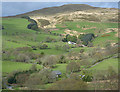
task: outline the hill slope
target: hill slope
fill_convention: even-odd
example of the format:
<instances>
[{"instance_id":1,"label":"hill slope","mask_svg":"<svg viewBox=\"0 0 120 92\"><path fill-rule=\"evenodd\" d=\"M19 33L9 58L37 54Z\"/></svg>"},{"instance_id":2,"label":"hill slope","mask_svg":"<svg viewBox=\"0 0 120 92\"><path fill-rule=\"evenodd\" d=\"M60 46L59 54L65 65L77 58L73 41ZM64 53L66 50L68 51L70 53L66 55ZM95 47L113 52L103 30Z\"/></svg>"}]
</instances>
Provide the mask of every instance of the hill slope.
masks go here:
<instances>
[{"instance_id":1,"label":"hill slope","mask_svg":"<svg viewBox=\"0 0 120 92\"><path fill-rule=\"evenodd\" d=\"M82 4L67 4L69 5L65 5L57 7L50 7L41 9L26 13L14 16L10 16L13 17L29 16L33 19L36 20L40 28L41 26L41 22L37 21L40 19L48 20L50 23L49 25L42 27L45 28L55 28L55 25L59 23L61 23L67 21L82 21L99 22L118 22L118 9L114 8L105 8L93 7L88 5Z\"/></svg>"},{"instance_id":2,"label":"hill slope","mask_svg":"<svg viewBox=\"0 0 120 92\"><path fill-rule=\"evenodd\" d=\"M41 15L43 16L48 15L54 15L58 13L64 13L69 12L80 11L92 9L98 9L100 8L89 6L90 5L80 4L69 4L65 5L57 7L50 7L36 10L26 13L17 15L18 16L28 15L31 16L38 15L36 16Z\"/></svg>"}]
</instances>

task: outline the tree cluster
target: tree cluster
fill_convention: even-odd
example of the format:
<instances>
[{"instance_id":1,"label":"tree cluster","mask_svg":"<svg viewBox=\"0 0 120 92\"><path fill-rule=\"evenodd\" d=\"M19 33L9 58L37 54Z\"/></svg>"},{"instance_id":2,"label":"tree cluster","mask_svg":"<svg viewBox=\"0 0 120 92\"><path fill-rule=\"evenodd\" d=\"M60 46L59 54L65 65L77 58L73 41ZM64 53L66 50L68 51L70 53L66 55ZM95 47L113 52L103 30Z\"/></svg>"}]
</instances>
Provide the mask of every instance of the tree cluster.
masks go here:
<instances>
[{"instance_id":1,"label":"tree cluster","mask_svg":"<svg viewBox=\"0 0 120 92\"><path fill-rule=\"evenodd\" d=\"M86 47L90 41L91 42L95 37L93 33L88 33L90 34L81 35L80 34L79 39L81 39L81 40Z\"/></svg>"},{"instance_id":2,"label":"tree cluster","mask_svg":"<svg viewBox=\"0 0 120 92\"><path fill-rule=\"evenodd\" d=\"M74 72L78 72L80 70L80 66L79 63L75 62L72 62L68 64L66 68L66 71L69 73Z\"/></svg>"},{"instance_id":3,"label":"tree cluster","mask_svg":"<svg viewBox=\"0 0 120 92\"><path fill-rule=\"evenodd\" d=\"M32 23L28 24L27 28L30 29L37 31L38 31L38 27L37 22L33 19L32 19L28 16L23 16L20 18L25 18L26 19L30 22Z\"/></svg>"},{"instance_id":4,"label":"tree cluster","mask_svg":"<svg viewBox=\"0 0 120 92\"><path fill-rule=\"evenodd\" d=\"M77 37L75 36L71 36L68 34L67 33L66 38L62 39L63 42L68 42L69 41L73 42L77 42Z\"/></svg>"}]
</instances>

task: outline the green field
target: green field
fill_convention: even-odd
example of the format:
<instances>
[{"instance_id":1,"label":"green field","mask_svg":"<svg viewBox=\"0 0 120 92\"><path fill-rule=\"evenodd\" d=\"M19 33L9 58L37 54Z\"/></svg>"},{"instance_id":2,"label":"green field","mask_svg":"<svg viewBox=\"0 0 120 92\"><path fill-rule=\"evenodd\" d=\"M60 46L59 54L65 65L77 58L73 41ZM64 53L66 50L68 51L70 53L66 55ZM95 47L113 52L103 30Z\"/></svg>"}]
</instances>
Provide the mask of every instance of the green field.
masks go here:
<instances>
[{"instance_id":1,"label":"green field","mask_svg":"<svg viewBox=\"0 0 120 92\"><path fill-rule=\"evenodd\" d=\"M4 73L8 73L19 70L26 70L31 69L29 68L33 65L32 64L19 62L5 61L3 61L2 64L2 72ZM43 67L41 65L37 65L37 68L40 69Z\"/></svg>"},{"instance_id":2,"label":"green field","mask_svg":"<svg viewBox=\"0 0 120 92\"><path fill-rule=\"evenodd\" d=\"M17 18L3 18L3 24L4 28L2 31L3 42L2 40L3 49L4 53L8 59L3 61L2 64L2 72L4 77L5 77L10 73L14 71L29 70L32 65L34 62L38 64L37 59L40 59L40 64L41 65L37 64L37 69L43 69L44 64L43 63L45 57L45 60L47 56L54 56L57 58L54 67L46 66L45 67L53 71L56 70L60 71L62 73L62 77L59 79L66 77L66 68L69 63L73 61L74 63L76 62L78 63L82 61L84 65L80 65L80 69L91 70L92 71L97 70L95 71L103 70L107 70L111 65L117 74L118 72L118 59L114 58L110 58L103 61L90 68L86 67L88 63L92 65L91 63L95 62L94 57L90 58L91 53L96 54L95 51L92 53L93 50L100 47L101 48L106 47L106 43L108 42L113 43L117 43L118 41L118 37L116 36L117 32L116 31L112 32L106 33L107 28L117 28L119 24L115 23L100 23L96 22L78 21L74 22L74 21L69 22L65 22L61 24L56 24L56 29L58 29L59 30L50 31L53 33L62 34L62 35L66 34L67 35L64 31L67 29L73 31L75 31L79 33L85 33L85 34L89 33L93 33L96 37L92 40L93 46L89 47L90 46L80 47L76 45L82 44L82 42L75 45L68 44L68 42L63 42L62 39L66 36L55 35L48 32L48 33L43 30L39 29L38 31L32 30L27 28L27 25L31 23L26 19L18 18ZM19 62L14 62L17 61L16 56L18 59L19 54L27 55L28 54L30 62L26 63L22 63L27 61ZM41 89L46 89L55 83L48 83L41 85L36 85ZM61 59L57 57L61 55L65 55L65 59L66 63L59 63L57 62ZM45 44L49 47L44 49L39 48L40 44ZM79 59L69 59L73 56L73 57L78 55ZM50 42L46 41L50 38L54 40ZM82 72L82 70L79 72L79 70L74 72L78 74ZM51 61L49 60L54 61L55 58L51 59L46 59L50 62ZM34 46L38 47L36 49L31 48ZM98 57L99 58L101 54L97 53ZM81 49L85 50L81 53L80 51ZM20 47L24 47L26 48L22 48L22 52ZM87 28L89 29L84 30L82 29ZM22 55L22 59L26 59L23 57ZM7 50L9 52L6 54ZM87 60L89 62L86 64ZM103 35L107 35L108 36L103 36ZM100 29L100 33L98 32ZM28 49L25 47L29 47ZM73 53L75 53L75 55L73 55ZM71 57L69 56L71 53ZM88 57L84 57L84 55L86 56ZM86 60L85 64L84 60ZM33 56L36 55L36 57ZM8 55L10 54L11 56Z\"/></svg>"},{"instance_id":3,"label":"green field","mask_svg":"<svg viewBox=\"0 0 120 92\"><path fill-rule=\"evenodd\" d=\"M62 30L67 28L71 30L75 30L75 31L88 33L92 32L90 33L95 33L96 31L102 29L100 30L106 31L107 28L118 28L118 24L116 23L100 23L94 22L90 22L84 21L86 22L80 21L82 22L66 22L63 24L57 24L56 27L57 28ZM96 28L84 30L83 31L82 27L88 28L95 27L96 27ZM79 28L76 26L79 25ZM57 32L58 34L59 29ZM64 27L64 25L65 25L65 26Z\"/></svg>"},{"instance_id":4,"label":"green field","mask_svg":"<svg viewBox=\"0 0 120 92\"><path fill-rule=\"evenodd\" d=\"M110 66L113 67L113 68L117 74L118 72L118 59L111 58L106 60L105 60L94 66L89 69L92 70L107 70Z\"/></svg>"},{"instance_id":5,"label":"green field","mask_svg":"<svg viewBox=\"0 0 120 92\"><path fill-rule=\"evenodd\" d=\"M62 72L62 73L66 73L66 68L67 64L57 64L53 70L58 70Z\"/></svg>"},{"instance_id":6,"label":"green field","mask_svg":"<svg viewBox=\"0 0 120 92\"><path fill-rule=\"evenodd\" d=\"M36 34L35 30L27 29L27 25L31 22L28 22L28 20L20 18L3 18L3 25L5 29L4 29L2 33L3 33L3 49L8 49L22 47L30 47L30 46L39 44L40 42L45 40L47 36L48 37L54 38L56 39L60 39L60 37L58 36L48 34L42 31L41 31ZM67 28L71 30L74 30L80 32L90 33L94 33L96 34L95 30L101 29L104 33L106 30L106 28L116 28L118 27L117 23L100 23L90 22L84 21L86 22L66 22L63 24L58 24L57 23L56 28L60 29L59 30L55 31L51 31L54 33L61 33L59 34L66 33L63 31ZM58 41L59 42L44 43L48 45L49 49L40 49L32 51L35 53L39 53L44 52L46 56L47 55L53 55L65 54L69 53L67 52L63 49L58 49L58 51L55 47L55 45L60 45L62 46L69 43L60 42ZM94 46L96 46L101 45L99 46L104 47L106 42L106 41L110 40L109 41L113 42L113 43L118 41L118 39L119 38L115 37L116 32L107 33L111 36L108 36L104 37L98 36L100 37L95 38L93 42ZM72 51L79 52L81 48L82 50L83 48L81 47L77 47L79 48L70 48ZM97 27L94 29L83 30L82 27L90 28L91 27ZM86 52L92 49L93 48L84 47L85 51ZM4 65L8 63L5 63L3 66L3 70L7 71L7 67L5 70ZM63 65L62 66L58 66L61 70ZM26 64L24 65L30 66L30 64ZM77 26L78 24L80 27L79 29ZM14 70L14 67L12 70L8 70L10 71ZM63 67L63 69L62 72L64 69ZM27 66L26 68L28 68Z\"/></svg>"}]
</instances>

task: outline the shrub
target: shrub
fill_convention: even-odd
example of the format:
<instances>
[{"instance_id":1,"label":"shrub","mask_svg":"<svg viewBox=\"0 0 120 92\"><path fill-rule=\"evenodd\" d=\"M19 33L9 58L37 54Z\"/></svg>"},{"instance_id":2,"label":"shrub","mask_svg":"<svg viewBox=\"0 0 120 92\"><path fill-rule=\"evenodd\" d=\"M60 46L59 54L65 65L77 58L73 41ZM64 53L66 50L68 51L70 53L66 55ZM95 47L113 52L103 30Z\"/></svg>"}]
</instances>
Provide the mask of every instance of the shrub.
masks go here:
<instances>
[{"instance_id":1,"label":"shrub","mask_svg":"<svg viewBox=\"0 0 120 92\"><path fill-rule=\"evenodd\" d=\"M68 73L73 72L78 72L80 69L80 65L76 62L72 62L68 64L66 68L66 70Z\"/></svg>"},{"instance_id":2,"label":"shrub","mask_svg":"<svg viewBox=\"0 0 120 92\"><path fill-rule=\"evenodd\" d=\"M12 53L10 52L12 51L4 51L6 52L2 53L2 58L3 62L5 60L11 60Z\"/></svg>"},{"instance_id":3,"label":"shrub","mask_svg":"<svg viewBox=\"0 0 120 92\"><path fill-rule=\"evenodd\" d=\"M43 28L43 26L46 26L50 24L51 23L47 20L43 19L38 19L38 20Z\"/></svg>"},{"instance_id":4,"label":"shrub","mask_svg":"<svg viewBox=\"0 0 120 92\"><path fill-rule=\"evenodd\" d=\"M11 84L14 83L16 83L16 81L15 77L13 73L9 74L7 78L7 82Z\"/></svg>"},{"instance_id":5,"label":"shrub","mask_svg":"<svg viewBox=\"0 0 120 92\"><path fill-rule=\"evenodd\" d=\"M56 56L52 55L51 56L47 56L42 58L42 62L43 66L46 66L53 67L53 64L54 66L57 62L57 60Z\"/></svg>"},{"instance_id":6,"label":"shrub","mask_svg":"<svg viewBox=\"0 0 120 92\"><path fill-rule=\"evenodd\" d=\"M76 42L77 42L77 38L78 37L74 36L67 35L66 37L67 41Z\"/></svg>"},{"instance_id":7,"label":"shrub","mask_svg":"<svg viewBox=\"0 0 120 92\"><path fill-rule=\"evenodd\" d=\"M36 24L37 26L37 22L33 19L28 19L29 22L31 22L31 24Z\"/></svg>"},{"instance_id":8,"label":"shrub","mask_svg":"<svg viewBox=\"0 0 120 92\"><path fill-rule=\"evenodd\" d=\"M30 59L27 55L23 54L18 54L16 58L15 59L16 62L28 62Z\"/></svg>"},{"instance_id":9,"label":"shrub","mask_svg":"<svg viewBox=\"0 0 120 92\"><path fill-rule=\"evenodd\" d=\"M27 51L23 53L25 54L31 59L38 59L36 58L41 57L41 55L33 52L31 51L32 52Z\"/></svg>"},{"instance_id":10,"label":"shrub","mask_svg":"<svg viewBox=\"0 0 120 92\"><path fill-rule=\"evenodd\" d=\"M21 72L20 74L16 75L15 80L16 78L16 83L22 86L25 82L27 79L28 81L29 75L28 73L23 73Z\"/></svg>"},{"instance_id":11,"label":"shrub","mask_svg":"<svg viewBox=\"0 0 120 92\"><path fill-rule=\"evenodd\" d=\"M92 42L88 42L88 46L87 44L88 47L93 47L93 43Z\"/></svg>"},{"instance_id":12,"label":"shrub","mask_svg":"<svg viewBox=\"0 0 120 92\"><path fill-rule=\"evenodd\" d=\"M33 50L29 47L19 47L15 49L18 51L24 51L24 52L28 51L32 51Z\"/></svg>"},{"instance_id":13,"label":"shrub","mask_svg":"<svg viewBox=\"0 0 120 92\"><path fill-rule=\"evenodd\" d=\"M37 74L33 74L29 76L27 80L25 81L24 86L25 86L32 90L32 89L35 90L37 88L34 86L38 85L42 85L43 83L41 79L41 76L38 72Z\"/></svg>"},{"instance_id":14,"label":"shrub","mask_svg":"<svg viewBox=\"0 0 120 92\"><path fill-rule=\"evenodd\" d=\"M62 39L63 42L67 42L67 39L65 38Z\"/></svg>"},{"instance_id":15,"label":"shrub","mask_svg":"<svg viewBox=\"0 0 120 92\"><path fill-rule=\"evenodd\" d=\"M57 42L56 39L48 37L45 39L45 42L49 42L47 43L52 42Z\"/></svg>"},{"instance_id":16,"label":"shrub","mask_svg":"<svg viewBox=\"0 0 120 92\"><path fill-rule=\"evenodd\" d=\"M67 33L66 38L63 38L62 41L65 42L71 41L72 42L77 42L77 37L76 36L72 36L68 34Z\"/></svg>"},{"instance_id":17,"label":"shrub","mask_svg":"<svg viewBox=\"0 0 120 92\"><path fill-rule=\"evenodd\" d=\"M48 47L48 45L46 44L41 44L37 47L40 49L47 49Z\"/></svg>"},{"instance_id":18,"label":"shrub","mask_svg":"<svg viewBox=\"0 0 120 92\"><path fill-rule=\"evenodd\" d=\"M78 37L78 39L80 39L84 37L84 34L80 34Z\"/></svg>"},{"instance_id":19,"label":"shrub","mask_svg":"<svg viewBox=\"0 0 120 92\"><path fill-rule=\"evenodd\" d=\"M93 39L94 38L95 38L94 34L90 33L88 34L87 34L83 36L82 35L81 41L83 41L83 43L86 47L87 46L89 41L90 43Z\"/></svg>"},{"instance_id":20,"label":"shrub","mask_svg":"<svg viewBox=\"0 0 120 92\"><path fill-rule=\"evenodd\" d=\"M35 73L31 75L25 83L25 86L33 88L34 85L41 85L49 83L52 83L56 81L56 75L54 75L51 71L47 69L45 69L41 70L39 73Z\"/></svg>"},{"instance_id":21,"label":"shrub","mask_svg":"<svg viewBox=\"0 0 120 92\"><path fill-rule=\"evenodd\" d=\"M23 16L20 18L30 19L30 17L28 16Z\"/></svg>"},{"instance_id":22,"label":"shrub","mask_svg":"<svg viewBox=\"0 0 120 92\"><path fill-rule=\"evenodd\" d=\"M89 60L83 57L81 61L79 63L80 65L85 67L85 68L89 67L92 63L89 61L87 61Z\"/></svg>"},{"instance_id":23,"label":"shrub","mask_svg":"<svg viewBox=\"0 0 120 92\"><path fill-rule=\"evenodd\" d=\"M119 20L117 17L116 18L108 19L108 21L113 22L118 22Z\"/></svg>"},{"instance_id":24,"label":"shrub","mask_svg":"<svg viewBox=\"0 0 120 92\"><path fill-rule=\"evenodd\" d=\"M36 30L37 32L38 28L37 24L33 23L30 24L26 27L29 29Z\"/></svg>"},{"instance_id":25,"label":"shrub","mask_svg":"<svg viewBox=\"0 0 120 92\"><path fill-rule=\"evenodd\" d=\"M7 82L11 84L16 83L16 75L20 73L20 71L16 71L9 73L7 76Z\"/></svg>"},{"instance_id":26,"label":"shrub","mask_svg":"<svg viewBox=\"0 0 120 92\"><path fill-rule=\"evenodd\" d=\"M44 69L39 72L40 73L42 82L46 84L47 83L52 83L56 81L56 74L52 73L49 69Z\"/></svg>"},{"instance_id":27,"label":"shrub","mask_svg":"<svg viewBox=\"0 0 120 92\"><path fill-rule=\"evenodd\" d=\"M32 46L32 47L33 50L37 50L37 47L36 46Z\"/></svg>"},{"instance_id":28,"label":"shrub","mask_svg":"<svg viewBox=\"0 0 120 92\"><path fill-rule=\"evenodd\" d=\"M35 63L36 62L38 64L42 64L42 61L40 58L36 59Z\"/></svg>"},{"instance_id":29,"label":"shrub","mask_svg":"<svg viewBox=\"0 0 120 92\"><path fill-rule=\"evenodd\" d=\"M63 80L57 81L54 85L48 88L48 90L72 90L70 91L75 90L87 90L88 86L87 83L86 83L81 80L69 79L65 79Z\"/></svg>"},{"instance_id":30,"label":"shrub","mask_svg":"<svg viewBox=\"0 0 120 92\"><path fill-rule=\"evenodd\" d=\"M4 28L4 26L2 25L0 25L0 30L3 30Z\"/></svg>"},{"instance_id":31,"label":"shrub","mask_svg":"<svg viewBox=\"0 0 120 92\"><path fill-rule=\"evenodd\" d=\"M27 81L29 76L31 75L29 74L31 74L36 71L33 71L34 70L36 69L34 67L32 71L30 71L32 70L20 71L15 71L9 74L8 74L7 78L7 82L11 84L16 83L22 85L26 82L24 81Z\"/></svg>"},{"instance_id":32,"label":"shrub","mask_svg":"<svg viewBox=\"0 0 120 92\"><path fill-rule=\"evenodd\" d=\"M56 46L55 44L55 49L58 50L62 49L61 48L61 46L57 44Z\"/></svg>"},{"instance_id":33,"label":"shrub","mask_svg":"<svg viewBox=\"0 0 120 92\"><path fill-rule=\"evenodd\" d=\"M2 89L6 89L6 84L8 83L4 80L6 79L2 77L2 82L1 86L2 84Z\"/></svg>"},{"instance_id":34,"label":"shrub","mask_svg":"<svg viewBox=\"0 0 120 92\"><path fill-rule=\"evenodd\" d=\"M71 73L73 74L70 74L70 79L72 79L79 80L80 78L79 74L75 73Z\"/></svg>"},{"instance_id":35,"label":"shrub","mask_svg":"<svg viewBox=\"0 0 120 92\"><path fill-rule=\"evenodd\" d=\"M81 48L80 53L82 53L86 50L82 49Z\"/></svg>"},{"instance_id":36,"label":"shrub","mask_svg":"<svg viewBox=\"0 0 120 92\"><path fill-rule=\"evenodd\" d=\"M91 82L93 80L93 76L91 71L87 70L83 70L82 76L83 75L85 76L81 79L86 82Z\"/></svg>"},{"instance_id":37,"label":"shrub","mask_svg":"<svg viewBox=\"0 0 120 92\"><path fill-rule=\"evenodd\" d=\"M46 53L42 52L41 51L41 55L44 55Z\"/></svg>"},{"instance_id":38,"label":"shrub","mask_svg":"<svg viewBox=\"0 0 120 92\"><path fill-rule=\"evenodd\" d=\"M70 48L69 45L63 45L62 47L64 51L68 52Z\"/></svg>"},{"instance_id":39,"label":"shrub","mask_svg":"<svg viewBox=\"0 0 120 92\"><path fill-rule=\"evenodd\" d=\"M88 42L87 41L83 41L82 44L86 46L88 45Z\"/></svg>"},{"instance_id":40,"label":"shrub","mask_svg":"<svg viewBox=\"0 0 120 92\"><path fill-rule=\"evenodd\" d=\"M91 82L93 80L93 76L89 75L86 75L81 79L86 82Z\"/></svg>"},{"instance_id":41,"label":"shrub","mask_svg":"<svg viewBox=\"0 0 120 92\"><path fill-rule=\"evenodd\" d=\"M35 71L37 71L37 67L36 64L33 64L30 68L30 70L34 72Z\"/></svg>"},{"instance_id":42,"label":"shrub","mask_svg":"<svg viewBox=\"0 0 120 92\"><path fill-rule=\"evenodd\" d=\"M66 57L63 55L62 54L59 58L59 63L66 63Z\"/></svg>"}]
</instances>

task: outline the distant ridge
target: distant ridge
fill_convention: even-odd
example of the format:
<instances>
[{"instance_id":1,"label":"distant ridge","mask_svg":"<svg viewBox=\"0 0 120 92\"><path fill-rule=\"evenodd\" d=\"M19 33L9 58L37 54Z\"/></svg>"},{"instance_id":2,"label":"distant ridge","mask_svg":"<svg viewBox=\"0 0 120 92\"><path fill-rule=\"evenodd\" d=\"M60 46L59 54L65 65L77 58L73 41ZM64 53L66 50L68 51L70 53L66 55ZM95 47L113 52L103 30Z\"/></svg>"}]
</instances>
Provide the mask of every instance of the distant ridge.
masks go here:
<instances>
[{"instance_id":1,"label":"distant ridge","mask_svg":"<svg viewBox=\"0 0 120 92\"><path fill-rule=\"evenodd\" d=\"M58 13L71 12L78 11L82 11L92 9L97 9L100 7L93 7L89 5L83 4L66 4L68 5L64 5L56 7L51 7L40 9L25 13L16 15L14 16L6 16L6 18L9 17L19 17L25 15L31 16L38 15L45 15L43 16L50 15L54 15Z\"/></svg>"}]
</instances>

